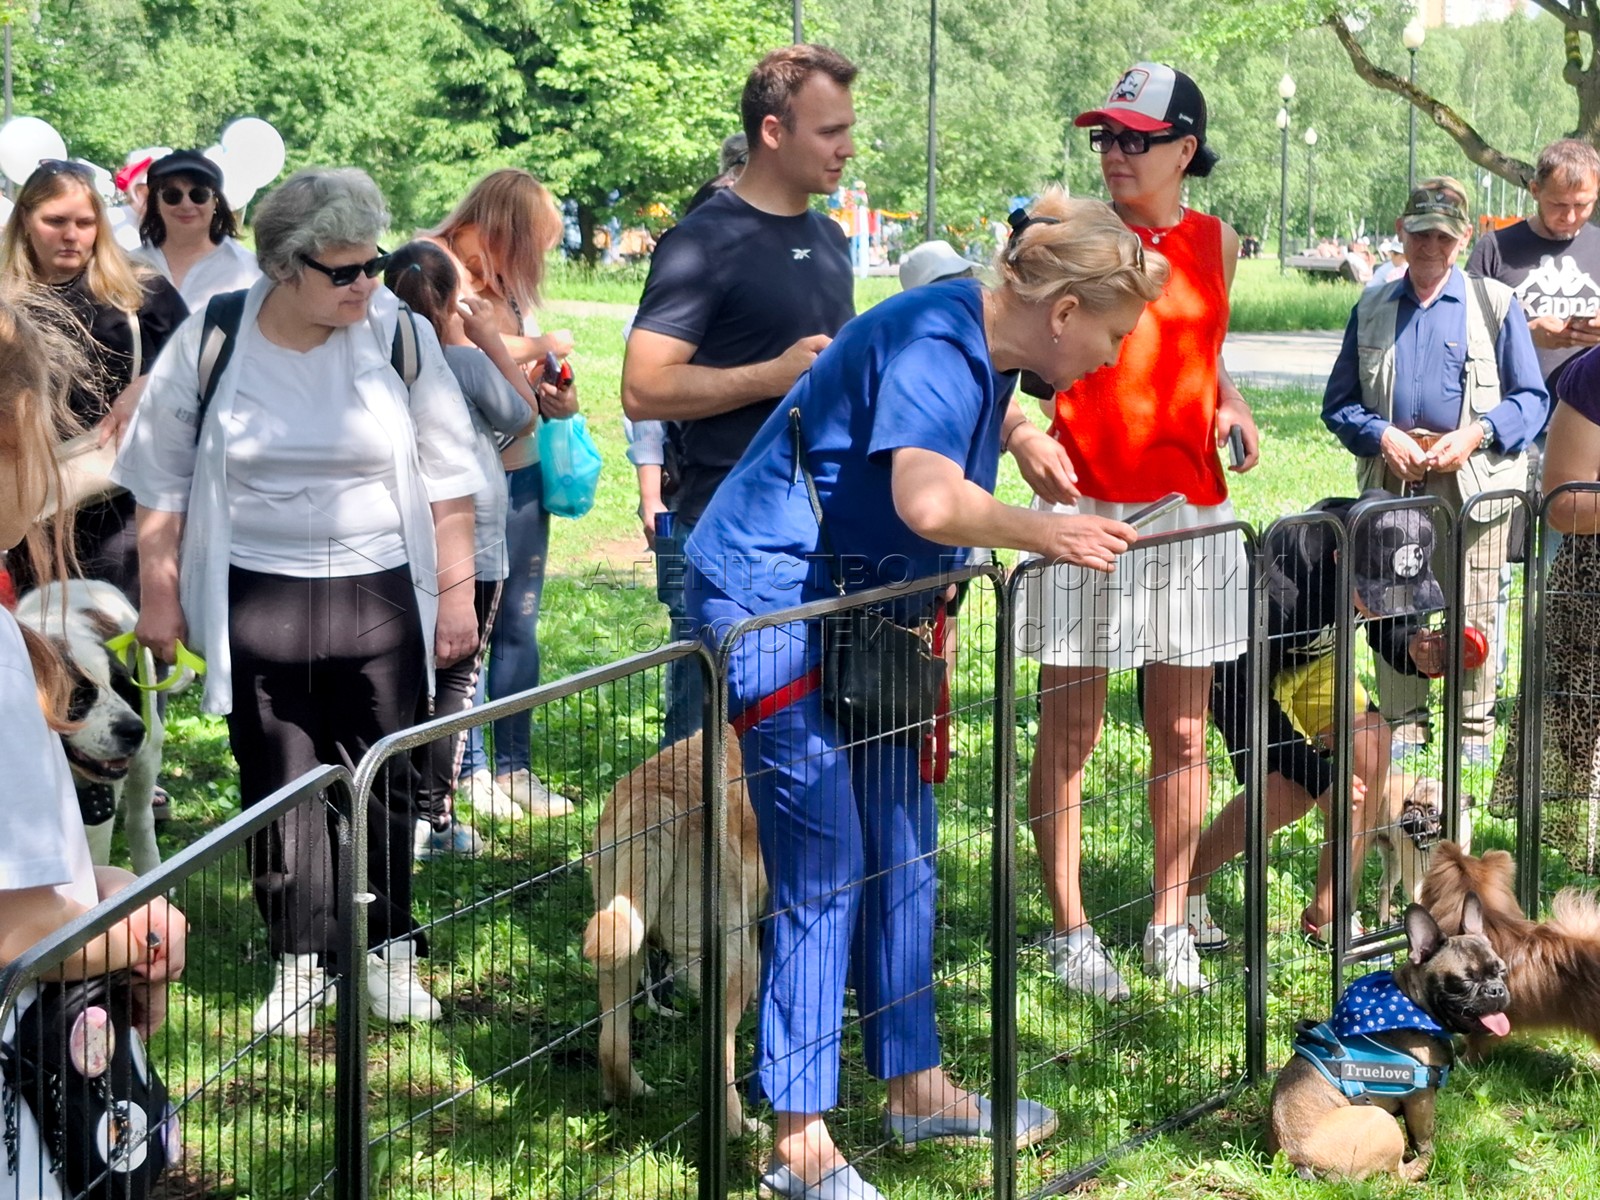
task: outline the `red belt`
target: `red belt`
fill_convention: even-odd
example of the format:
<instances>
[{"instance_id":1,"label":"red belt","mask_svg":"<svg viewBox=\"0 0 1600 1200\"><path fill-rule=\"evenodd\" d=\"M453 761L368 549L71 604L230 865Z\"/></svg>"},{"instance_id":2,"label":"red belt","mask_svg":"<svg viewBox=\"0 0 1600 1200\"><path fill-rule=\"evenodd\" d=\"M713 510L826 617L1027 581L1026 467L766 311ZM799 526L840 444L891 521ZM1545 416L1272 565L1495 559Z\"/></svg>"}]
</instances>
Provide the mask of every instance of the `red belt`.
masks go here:
<instances>
[{"instance_id":1,"label":"red belt","mask_svg":"<svg viewBox=\"0 0 1600 1200\"><path fill-rule=\"evenodd\" d=\"M820 687L822 671L819 665L743 710L730 724L735 735L742 737L756 725L816 691Z\"/></svg>"}]
</instances>

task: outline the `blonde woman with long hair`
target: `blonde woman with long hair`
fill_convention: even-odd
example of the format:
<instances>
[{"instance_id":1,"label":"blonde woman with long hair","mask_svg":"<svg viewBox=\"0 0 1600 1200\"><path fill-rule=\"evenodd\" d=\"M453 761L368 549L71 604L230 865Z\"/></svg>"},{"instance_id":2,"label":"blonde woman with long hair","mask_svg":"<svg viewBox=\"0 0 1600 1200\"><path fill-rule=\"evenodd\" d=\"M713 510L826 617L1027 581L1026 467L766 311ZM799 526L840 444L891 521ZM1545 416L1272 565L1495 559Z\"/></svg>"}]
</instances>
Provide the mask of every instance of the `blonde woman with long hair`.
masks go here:
<instances>
[{"instance_id":1,"label":"blonde woman with long hair","mask_svg":"<svg viewBox=\"0 0 1600 1200\"><path fill-rule=\"evenodd\" d=\"M6 965L134 880L127 871L92 865L80 809L59 732L72 727L67 713L73 682L51 646L0 607L0 719L10 757L5 797L0 803L0 968ZM59 543L47 553L35 519L46 501L62 485L53 450L61 429L72 424L66 409L66 383L77 352L55 331L47 297L0 288L0 547L11 547L11 561L30 559L34 578L46 583L63 572L65 551ZM187 926L182 914L161 899L135 912L64 964L56 978L72 981L127 971L127 1001L135 1024L147 1037L165 1018L167 982L183 973ZM0 1154L0 1195L59 1197L64 1191L29 1103L17 1101L14 1156ZM29 987L0 1029L0 1052L10 1048L20 1016L37 1000L37 989Z\"/></svg>"},{"instance_id":2,"label":"blonde woman with long hair","mask_svg":"<svg viewBox=\"0 0 1600 1200\"><path fill-rule=\"evenodd\" d=\"M526 171L508 168L492 172L477 183L444 222L418 236L443 248L455 261L462 292L488 301L507 350L518 363L528 364L530 382L538 389L547 351L566 358L573 346L567 330L541 335L532 317L544 278L546 257L560 242L563 229L560 213L550 192ZM505 547L509 570L489 648L489 667L480 678L480 699L501 697L536 686L541 679L537 629L549 536L549 515L542 504L542 480L537 449L537 421L528 436L515 440L501 455L508 491ZM481 730L474 728L468 739L460 772L477 807L499 811L524 810L537 817L561 817L573 811L569 800L550 791L532 768L529 720L525 716L494 723L495 764L491 773ZM568 418L578 410L576 393L567 388L553 397L540 392L541 419Z\"/></svg>"},{"instance_id":3,"label":"blonde woman with long hair","mask_svg":"<svg viewBox=\"0 0 1600 1200\"><path fill-rule=\"evenodd\" d=\"M81 351L83 365L70 384L70 410L79 424L95 431L100 444L118 444L160 350L188 313L180 296L168 281L132 261L115 240L108 215L86 166L73 162L51 160L42 163L24 183L6 225L0 249L0 274L6 281L40 289L59 302L54 320ZM133 499L120 491L85 503L78 511L72 529L77 560L85 577L103 579L123 590L137 607L139 586Z\"/></svg>"}]
</instances>

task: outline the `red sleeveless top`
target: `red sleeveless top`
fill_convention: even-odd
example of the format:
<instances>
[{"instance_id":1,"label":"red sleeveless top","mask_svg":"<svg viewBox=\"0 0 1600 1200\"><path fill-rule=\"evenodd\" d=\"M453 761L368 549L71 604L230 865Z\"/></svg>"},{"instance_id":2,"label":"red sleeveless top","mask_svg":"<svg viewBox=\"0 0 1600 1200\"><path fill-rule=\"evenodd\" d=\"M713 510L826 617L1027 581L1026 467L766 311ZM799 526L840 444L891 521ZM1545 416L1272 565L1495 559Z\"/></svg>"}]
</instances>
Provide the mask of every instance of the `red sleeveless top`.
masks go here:
<instances>
[{"instance_id":1,"label":"red sleeveless top","mask_svg":"<svg viewBox=\"0 0 1600 1200\"><path fill-rule=\"evenodd\" d=\"M1167 257L1172 274L1161 296L1147 307L1115 365L1095 371L1056 396L1051 433L1067 450L1085 497L1121 503L1149 502L1178 490L1195 506L1221 504L1229 495L1214 436L1218 396L1218 361L1230 316L1222 254L1221 220L1186 209L1178 225L1165 230L1135 229L1145 246Z\"/></svg>"}]
</instances>

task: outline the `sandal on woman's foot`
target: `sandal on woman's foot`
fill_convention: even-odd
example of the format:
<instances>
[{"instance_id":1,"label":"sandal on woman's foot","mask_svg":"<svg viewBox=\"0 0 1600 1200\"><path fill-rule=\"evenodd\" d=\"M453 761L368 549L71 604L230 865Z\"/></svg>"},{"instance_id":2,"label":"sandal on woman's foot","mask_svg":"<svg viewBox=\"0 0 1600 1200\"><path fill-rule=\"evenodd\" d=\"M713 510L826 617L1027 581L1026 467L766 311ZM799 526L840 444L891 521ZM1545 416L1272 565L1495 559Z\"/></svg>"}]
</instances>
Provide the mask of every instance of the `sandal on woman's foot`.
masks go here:
<instances>
[{"instance_id":1,"label":"sandal on woman's foot","mask_svg":"<svg viewBox=\"0 0 1600 1200\"><path fill-rule=\"evenodd\" d=\"M992 1105L986 1097L976 1096L977 1116L956 1116L946 1112L925 1117L885 1113L884 1124L887 1136L902 1143L902 1149L909 1151L923 1141L943 1140L969 1144L990 1141L993 1132ZM1035 1101L1018 1099L1015 1126L1016 1147L1020 1149L1034 1144L1052 1135L1059 1124L1055 1111Z\"/></svg>"},{"instance_id":2,"label":"sandal on woman's foot","mask_svg":"<svg viewBox=\"0 0 1600 1200\"><path fill-rule=\"evenodd\" d=\"M767 1200L885 1200L881 1192L868 1183L848 1163L836 1168L814 1183L808 1184L785 1164L773 1163L761 1178L760 1195Z\"/></svg>"}]
</instances>

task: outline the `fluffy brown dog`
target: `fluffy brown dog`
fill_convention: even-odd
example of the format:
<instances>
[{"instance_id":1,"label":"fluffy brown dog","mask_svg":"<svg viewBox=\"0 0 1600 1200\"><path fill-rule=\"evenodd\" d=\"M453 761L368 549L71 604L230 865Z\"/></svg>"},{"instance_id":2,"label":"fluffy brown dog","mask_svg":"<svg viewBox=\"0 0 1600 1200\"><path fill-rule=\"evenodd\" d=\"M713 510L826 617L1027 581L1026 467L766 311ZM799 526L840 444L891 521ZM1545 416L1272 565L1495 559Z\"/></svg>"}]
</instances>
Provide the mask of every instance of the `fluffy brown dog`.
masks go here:
<instances>
[{"instance_id":1,"label":"fluffy brown dog","mask_svg":"<svg viewBox=\"0 0 1600 1200\"><path fill-rule=\"evenodd\" d=\"M1577 1031L1600 1043L1600 906L1593 895L1565 888L1552 900L1550 920L1540 924L1527 919L1514 895L1515 866L1511 855L1503 850L1492 850L1479 859L1450 842L1437 846L1422 891L1422 901L1447 932L1460 930L1466 896L1475 892L1482 900L1484 933L1506 963L1512 1003L1508 1014L1515 1028L1551 1031ZM1480 1052L1487 1039L1471 1038L1471 1053Z\"/></svg>"},{"instance_id":2,"label":"fluffy brown dog","mask_svg":"<svg viewBox=\"0 0 1600 1200\"><path fill-rule=\"evenodd\" d=\"M656 943L668 953L690 992L700 995L702 951L703 739L698 732L644 762L616 785L596 828L591 871L596 910L585 931L583 953L598 969L601 1012L600 1055L606 1098L615 1100L651 1094L631 1062L631 1011L647 944ZM727 825L721 877L726 954L725 1019L728 1129L734 1136L760 1128L757 1122L745 1122L734 1076L734 1037L739 1020L757 988L759 971L758 922L767 901L767 885L737 740L730 732L727 739Z\"/></svg>"}]
</instances>

